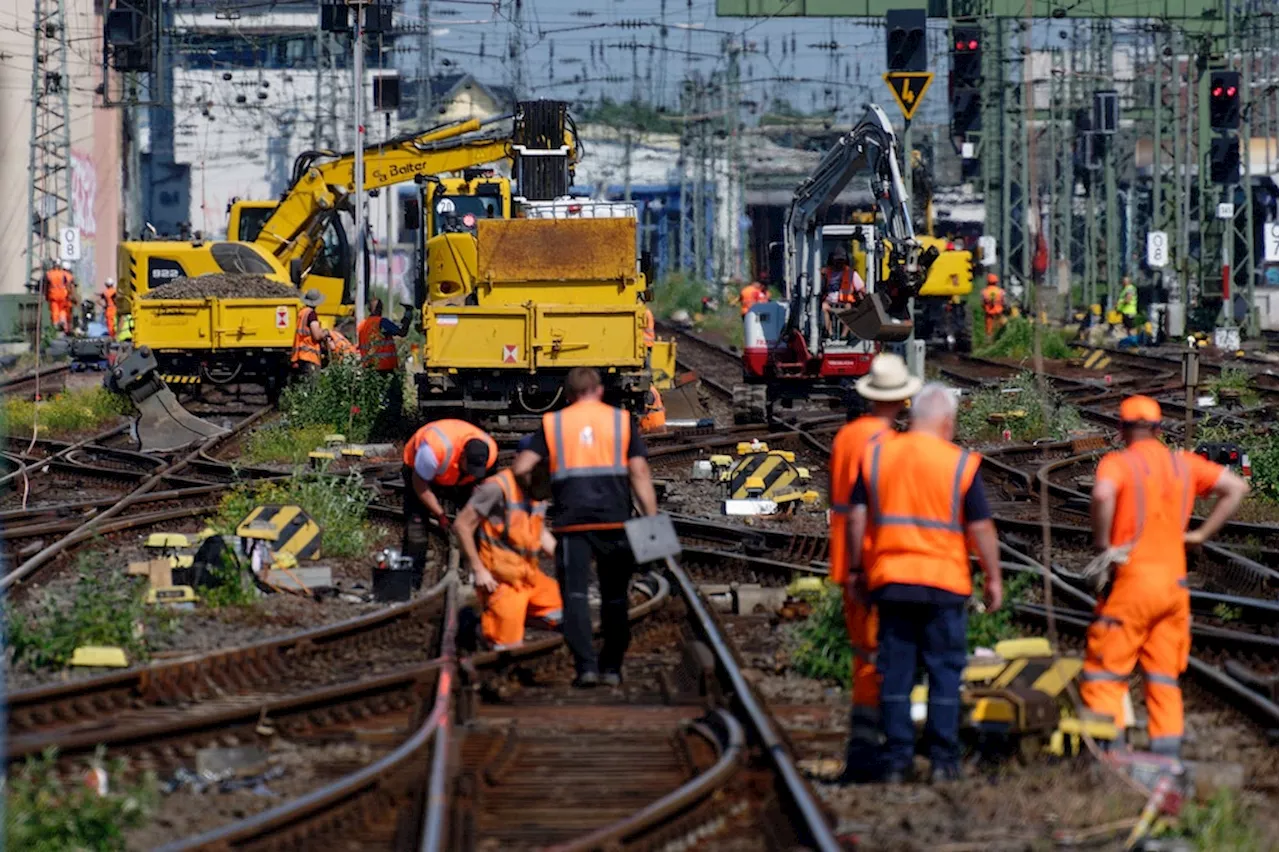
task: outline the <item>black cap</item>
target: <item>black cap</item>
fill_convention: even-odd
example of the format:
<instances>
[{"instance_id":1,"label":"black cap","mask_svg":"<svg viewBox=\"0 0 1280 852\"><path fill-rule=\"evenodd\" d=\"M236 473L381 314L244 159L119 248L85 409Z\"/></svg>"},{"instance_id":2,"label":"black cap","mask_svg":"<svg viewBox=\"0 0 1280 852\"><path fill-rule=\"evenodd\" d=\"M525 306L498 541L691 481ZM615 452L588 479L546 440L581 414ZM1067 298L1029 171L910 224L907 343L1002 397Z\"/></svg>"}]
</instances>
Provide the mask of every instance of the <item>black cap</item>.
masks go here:
<instances>
[{"instance_id":1,"label":"black cap","mask_svg":"<svg viewBox=\"0 0 1280 852\"><path fill-rule=\"evenodd\" d=\"M483 479L487 475L489 459L489 447L485 441L478 439L471 439L463 446L463 462L462 467L463 473L477 480Z\"/></svg>"}]
</instances>

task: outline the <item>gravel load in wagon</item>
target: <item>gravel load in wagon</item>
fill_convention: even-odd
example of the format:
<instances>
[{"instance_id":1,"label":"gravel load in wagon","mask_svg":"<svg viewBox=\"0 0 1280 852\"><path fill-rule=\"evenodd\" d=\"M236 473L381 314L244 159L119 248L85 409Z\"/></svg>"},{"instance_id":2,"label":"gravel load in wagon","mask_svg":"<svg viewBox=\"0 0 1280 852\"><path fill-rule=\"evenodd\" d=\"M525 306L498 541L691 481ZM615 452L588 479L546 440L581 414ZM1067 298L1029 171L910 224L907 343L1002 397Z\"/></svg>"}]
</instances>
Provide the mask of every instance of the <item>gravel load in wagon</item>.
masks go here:
<instances>
[{"instance_id":1,"label":"gravel load in wagon","mask_svg":"<svg viewBox=\"0 0 1280 852\"><path fill-rule=\"evenodd\" d=\"M149 300L162 300L212 298L299 298L299 290L257 274L212 273L191 278L177 278L170 282L150 289L142 298Z\"/></svg>"}]
</instances>

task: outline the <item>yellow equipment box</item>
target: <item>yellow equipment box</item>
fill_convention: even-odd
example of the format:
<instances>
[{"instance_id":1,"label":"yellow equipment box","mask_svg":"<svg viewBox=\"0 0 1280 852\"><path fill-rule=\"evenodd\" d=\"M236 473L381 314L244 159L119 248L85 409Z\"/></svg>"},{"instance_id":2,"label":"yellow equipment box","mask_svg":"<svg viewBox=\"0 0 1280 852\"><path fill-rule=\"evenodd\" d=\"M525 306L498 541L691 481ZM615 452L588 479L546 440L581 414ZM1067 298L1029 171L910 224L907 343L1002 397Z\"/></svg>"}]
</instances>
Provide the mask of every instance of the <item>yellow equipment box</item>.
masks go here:
<instances>
[{"instance_id":1,"label":"yellow equipment box","mask_svg":"<svg viewBox=\"0 0 1280 852\"><path fill-rule=\"evenodd\" d=\"M274 348L291 350L301 302L296 299L266 298L220 298L157 300L142 298L135 303L135 340L137 344L150 346L154 350L179 349L187 350L198 349Z\"/></svg>"},{"instance_id":2,"label":"yellow equipment box","mask_svg":"<svg viewBox=\"0 0 1280 852\"><path fill-rule=\"evenodd\" d=\"M640 368L644 363L643 308L620 305L542 305L531 303L522 306L490 307L483 306L430 309L425 331L426 341L425 361L432 369L447 368L535 369L554 367L570 368L577 366Z\"/></svg>"}]
</instances>

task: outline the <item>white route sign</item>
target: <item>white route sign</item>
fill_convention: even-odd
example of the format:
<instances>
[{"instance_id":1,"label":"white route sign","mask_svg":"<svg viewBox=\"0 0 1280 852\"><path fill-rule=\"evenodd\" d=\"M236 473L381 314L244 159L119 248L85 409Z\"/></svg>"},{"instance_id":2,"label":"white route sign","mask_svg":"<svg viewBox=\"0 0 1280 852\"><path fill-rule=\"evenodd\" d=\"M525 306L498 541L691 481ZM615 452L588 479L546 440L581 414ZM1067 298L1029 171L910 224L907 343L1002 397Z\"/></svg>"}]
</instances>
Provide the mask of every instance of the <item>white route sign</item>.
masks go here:
<instances>
[{"instance_id":1,"label":"white route sign","mask_svg":"<svg viewBox=\"0 0 1280 852\"><path fill-rule=\"evenodd\" d=\"M81 235L79 227L70 227L59 230L59 258L63 261L77 261L81 259Z\"/></svg>"},{"instance_id":2,"label":"white route sign","mask_svg":"<svg viewBox=\"0 0 1280 852\"><path fill-rule=\"evenodd\" d=\"M994 236L984 235L979 237L978 241L978 246L981 253L981 262L983 266L992 266L996 265L998 261L997 254L997 242Z\"/></svg>"},{"instance_id":3,"label":"white route sign","mask_svg":"<svg viewBox=\"0 0 1280 852\"><path fill-rule=\"evenodd\" d=\"M1147 265L1152 268L1163 268L1169 264L1169 241L1168 234L1163 231L1152 231L1147 234Z\"/></svg>"},{"instance_id":4,"label":"white route sign","mask_svg":"<svg viewBox=\"0 0 1280 852\"><path fill-rule=\"evenodd\" d=\"M1216 218L1222 220L1229 220L1234 218L1235 214L1235 207L1233 202L1221 202L1217 204L1216 213Z\"/></svg>"},{"instance_id":5,"label":"white route sign","mask_svg":"<svg viewBox=\"0 0 1280 852\"><path fill-rule=\"evenodd\" d=\"M1270 222L1265 224L1265 262L1280 262L1280 222Z\"/></svg>"}]
</instances>

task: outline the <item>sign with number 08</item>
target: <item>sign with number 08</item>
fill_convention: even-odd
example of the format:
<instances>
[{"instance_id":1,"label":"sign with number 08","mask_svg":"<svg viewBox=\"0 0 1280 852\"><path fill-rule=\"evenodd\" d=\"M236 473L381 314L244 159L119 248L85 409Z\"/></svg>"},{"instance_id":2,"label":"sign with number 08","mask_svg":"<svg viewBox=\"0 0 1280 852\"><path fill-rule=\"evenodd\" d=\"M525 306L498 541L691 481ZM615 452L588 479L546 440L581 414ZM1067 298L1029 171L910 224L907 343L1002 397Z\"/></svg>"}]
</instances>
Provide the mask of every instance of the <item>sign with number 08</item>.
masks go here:
<instances>
[{"instance_id":1,"label":"sign with number 08","mask_svg":"<svg viewBox=\"0 0 1280 852\"><path fill-rule=\"evenodd\" d=\"M1147 234L1147 265L1152 268L1163 268L1169 263L1169 246L1168 233L1161 231L1152 231Z\"/></svg>"}]
</instances>

